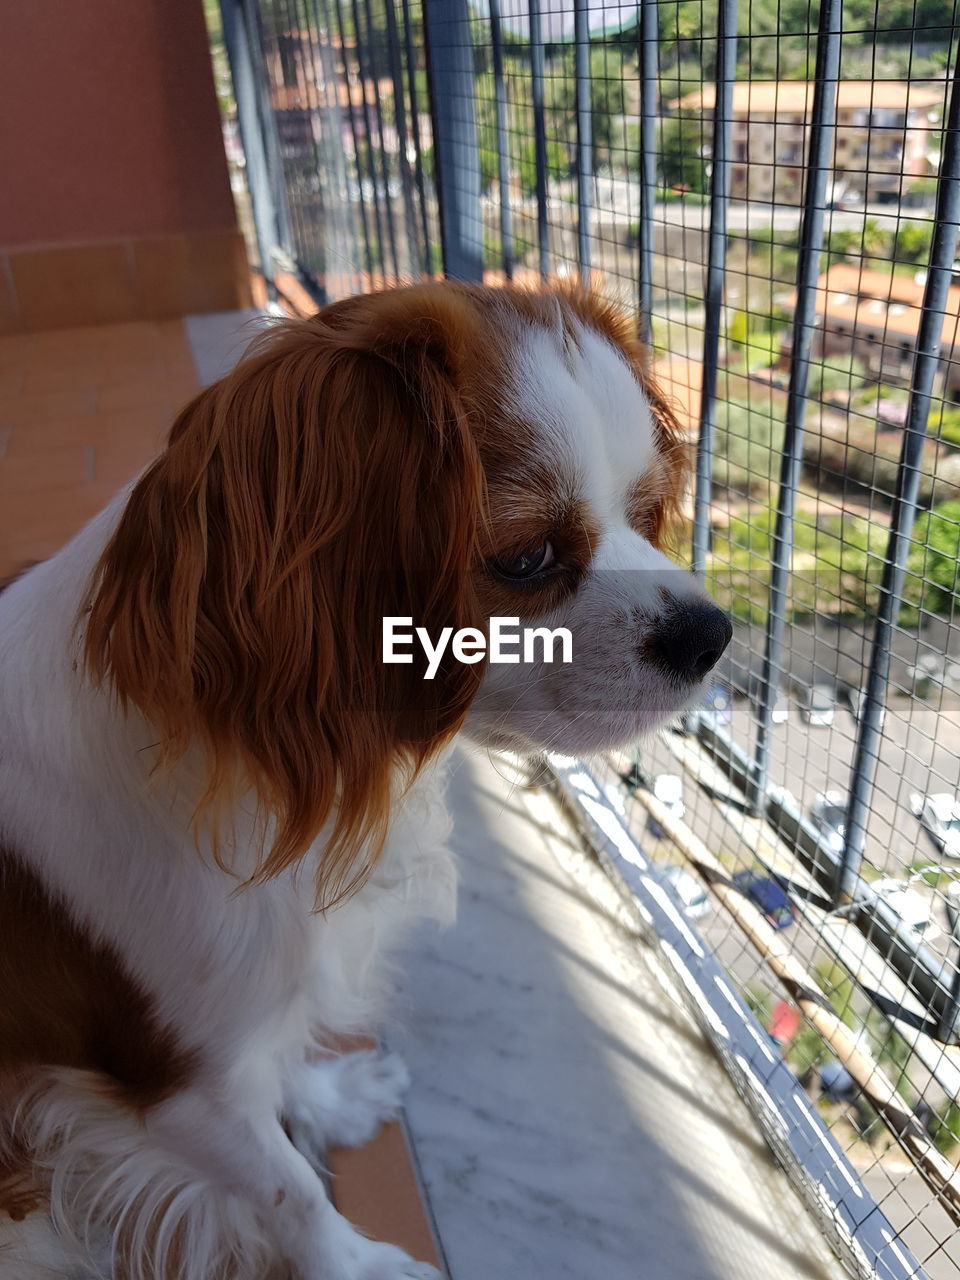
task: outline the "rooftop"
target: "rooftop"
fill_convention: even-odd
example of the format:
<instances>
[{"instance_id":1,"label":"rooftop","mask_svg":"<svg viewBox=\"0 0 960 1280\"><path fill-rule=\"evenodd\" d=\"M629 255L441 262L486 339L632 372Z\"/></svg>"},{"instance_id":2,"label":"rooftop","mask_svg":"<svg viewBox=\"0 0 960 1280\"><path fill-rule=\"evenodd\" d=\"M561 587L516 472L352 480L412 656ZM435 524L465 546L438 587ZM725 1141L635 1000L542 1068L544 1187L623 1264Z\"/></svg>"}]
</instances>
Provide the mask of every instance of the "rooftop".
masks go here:
<instances>
[{"instance_id":1,"label":"rooftop","mask_svg":"<svg viewBox=\"0 0 960 1280\"><path fill-rule=\"evenodd\" d=\"M831 326L841 325L862 330L883 329L885 334L895 339L915 339L919 331L925 285L910 278L841 263L829 268L818 280L815 306L816 314L829 319ZM946 347L956 347L960 341L960 286L950 286L943 319L942 342Z\"/></svg>"}]
</instances>

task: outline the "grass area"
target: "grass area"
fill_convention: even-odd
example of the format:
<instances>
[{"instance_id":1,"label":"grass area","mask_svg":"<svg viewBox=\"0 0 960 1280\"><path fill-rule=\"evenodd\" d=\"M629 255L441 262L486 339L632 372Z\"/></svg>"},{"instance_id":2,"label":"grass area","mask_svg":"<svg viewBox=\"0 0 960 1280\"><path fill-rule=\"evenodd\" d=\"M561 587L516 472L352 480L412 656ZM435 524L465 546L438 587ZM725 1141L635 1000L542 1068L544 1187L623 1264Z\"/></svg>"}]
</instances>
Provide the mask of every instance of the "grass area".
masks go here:
<instances>
[{"instance_id":1,"label":"grass area","mask_svg":"<svg viewBox=\"0 0 960 1280\"><path fill-rule=\"evenodd\" d=\"M909 865L907 869L910 877L917 879L930 888L936 890L945 891L951 884L960 882L960 866L949 866L926 859L918 859Z\"/></svg>"},{"instance_id":2,"label":"grass area","mask_svg":"<svg viewBox=\"0 0 960 1280\"><path fill-rule=\"evenodd\" d=\"M801 511L795 520L788 593L788 615L797 620L816 614L862 618L877 609L887 532L882 525L846 512L814 517ZM733 516L725 527L715 527L707 585L716 599L736 617L757 624L765 619L771 574L776 512L770 505L753 507L744 517Z\"/></svg>"},{"instance_id":3,"label":"grass area","mask_svg":"<svg viewBox=\"0 0 960 1280\"><path fill-rule=\"evenodd\" d=\"M877 610L889 532L885 521L848 510L824 509L821 494L832 489L841 490L835 505L850 504L850 490L861 488L874 508L895 492L903 432L879 432L876 419L856 410L829 420L810 411L804 449L805 474L813 487L799 494L789 569L788 615L797 621L818 614L854 619L871 616ZM784 439L784 398L770 392L718 405L713 478L718 496L725 494L731 515L725 523L715 522L708 575L711 588L723 605L743 621L762 622L766 614L776 523L775 503ZM960 455L930 439L925 447L920 476L920 500L933 505L918 516L908 562L900 624L915 627L924 613L950 615L960 602ZM954 430L951 408L936 426L944 437ZM848 366L836 371L838 382L849 382L858 375ZM821 395L830 384L828 368L821 377Z\"/></svg>"},{"instance_id":4,"label":"grass area","mask_svg":"<svg viewBox=\"0 0 960 1280\"><path fill-rule=\"evenodd\" d=\"M874 616L878 607L889 531L883 523L848 511L824 513L800 510L795 517L787 594L787 617L799 622L816 614L854 620ZM715 524L707 576L709 589L721 605L742 621L761 623L765 620L772 572L776 518L775 506L756 503L745 508L742 515L733 515L725 525ZM924 615L951 615L960 604L960 501L950 500L918 516L908 557L903 599L898 619L900 625L916 627Z\"/></svg>"}]
</instances>

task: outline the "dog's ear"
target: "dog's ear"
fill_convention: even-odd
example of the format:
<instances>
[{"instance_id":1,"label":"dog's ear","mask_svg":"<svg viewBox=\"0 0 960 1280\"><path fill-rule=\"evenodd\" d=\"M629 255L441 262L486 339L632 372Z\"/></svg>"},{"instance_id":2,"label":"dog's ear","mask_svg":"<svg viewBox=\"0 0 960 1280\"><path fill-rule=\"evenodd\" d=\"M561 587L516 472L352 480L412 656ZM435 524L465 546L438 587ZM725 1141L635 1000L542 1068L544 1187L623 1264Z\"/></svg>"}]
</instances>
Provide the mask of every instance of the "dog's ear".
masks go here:
<instances>
[{"instance_id":1,"label":"dog's ear","mask_svg":"<svg viewBox=\"0 0 960 1280\"><path fill-rule=\"evenodd\" d=\"M422 680L422 667L382 663L383 616L408 616L431 635L477 622L471 580L483 499L483 473L455 380L457 326L432 313L405 317L402 300L378 310L370 299L364 305L278 326L232 374L201 393L176 420L166 450L138 482L92 579L85 630L86 663L95 680L111 682L122 704L135 706L160 732L162 764L175 763L192 742L205 746L209 772L199 812L211 815L251 788L260 800L268 834L253 881L270 878L298 860L322 829L325 852L318 874L317 904L328 905L360 883L379 851L398 789L460 726L481 679L480 667L451 662L430 682Z\"/></svg>"}]
</instances>

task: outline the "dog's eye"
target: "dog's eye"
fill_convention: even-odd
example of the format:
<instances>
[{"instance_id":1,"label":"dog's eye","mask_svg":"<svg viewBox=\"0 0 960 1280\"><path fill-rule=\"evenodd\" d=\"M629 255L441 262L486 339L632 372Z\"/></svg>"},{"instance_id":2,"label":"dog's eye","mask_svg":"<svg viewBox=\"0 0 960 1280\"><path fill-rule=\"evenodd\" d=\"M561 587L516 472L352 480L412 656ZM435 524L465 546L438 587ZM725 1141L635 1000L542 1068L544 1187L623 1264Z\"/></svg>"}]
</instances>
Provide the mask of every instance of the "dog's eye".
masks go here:
<instances>
[{"instance_id":1,"label":"dog's eye","mask_svg":"<svg viewBox=\"0 0 960 1280\"><path fill-rule=\"evenodd\" d=\"M552 543L546 542L538 547L524 551L509 560L493 560L492 565L495 572L506 579L523 580L532 578L549 568L556 562Z\"/></svg>"}]
</instances>

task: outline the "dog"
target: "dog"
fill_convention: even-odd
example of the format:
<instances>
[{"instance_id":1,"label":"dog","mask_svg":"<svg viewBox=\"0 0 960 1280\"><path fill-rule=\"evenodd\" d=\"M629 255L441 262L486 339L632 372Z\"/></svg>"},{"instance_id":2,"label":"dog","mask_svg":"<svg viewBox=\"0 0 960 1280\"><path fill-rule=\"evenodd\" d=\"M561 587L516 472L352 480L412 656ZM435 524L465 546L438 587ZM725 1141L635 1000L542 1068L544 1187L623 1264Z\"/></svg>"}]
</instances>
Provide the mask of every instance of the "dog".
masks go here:
<instances>
[{"instance_id":1,"label":"dog","mask_svg":"<svg viewBox=\"0 0 960 1280\"><path fill-rule=\"evenodd\" d=\"M453 737L521 752L590 753L630 743L676 713L694 696L731 637L729 620L661 550L684 495L688 449L627 320L613 307L577 289L516 290L440 281L351 298L270 329L232 372L202 392L179 414L160 457L62 550L0 595L0 1204L22 1262L5 1274L21 1279L49 1248L62 1260L37 1274L136 1280L244 1280L276 1274L303 1280L400 1280L437 1274L390 1245L363 1237L331 1206L320 1174L328 1144L362 1144L398 1106L406 1075L396 1058L333 1052L334 1038L375 1027L390 989L386 959L419 918L451 919L455 894L442 775ZM420 662L385 664L380 641L385 617L409 618L428 633L487 626L494 616L570 630L574 660L491 663L445 655L429 681Z\"/></svg>"}]
</instances>

